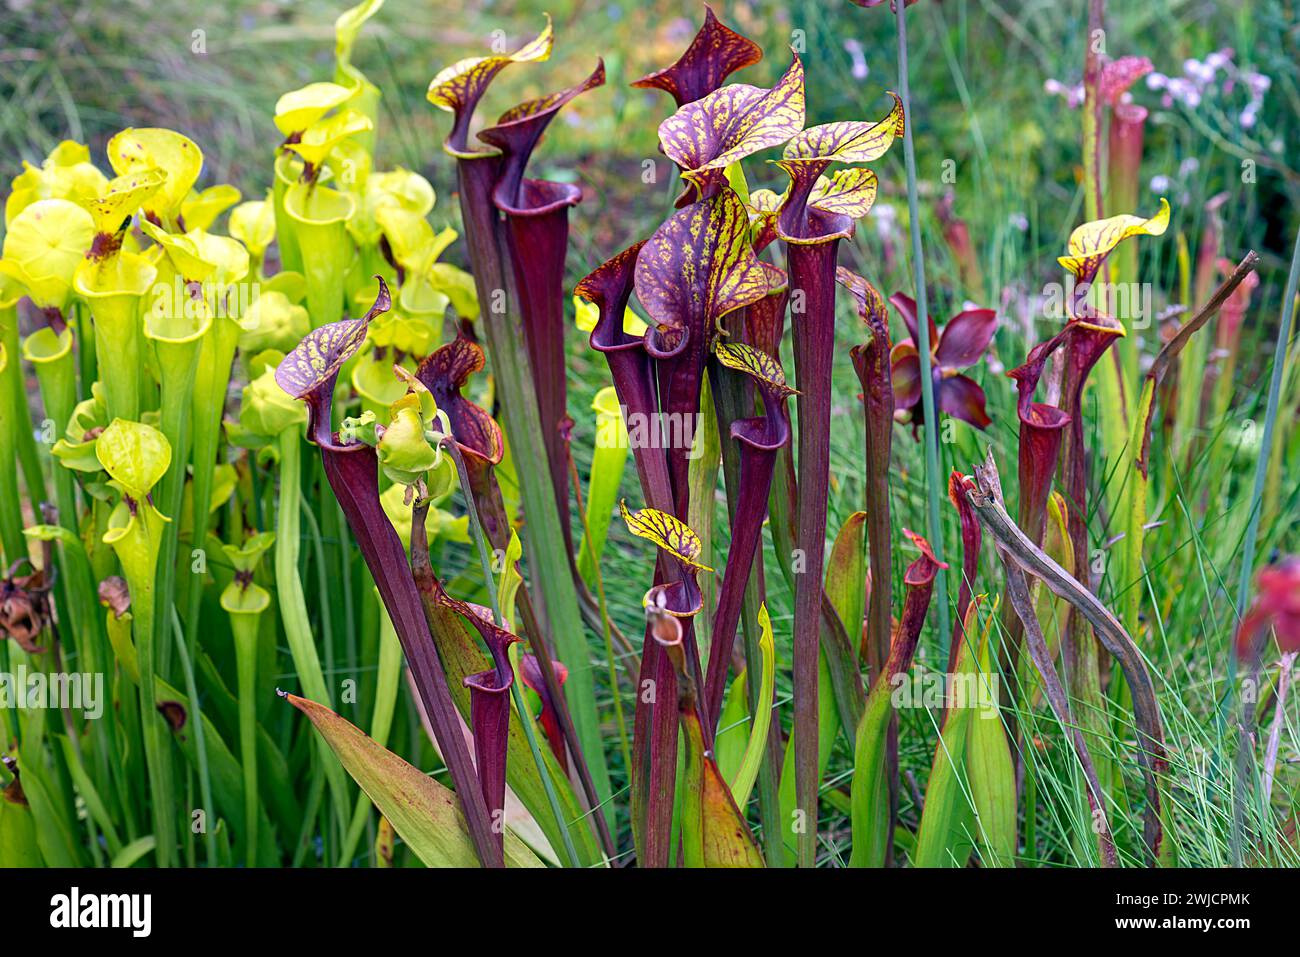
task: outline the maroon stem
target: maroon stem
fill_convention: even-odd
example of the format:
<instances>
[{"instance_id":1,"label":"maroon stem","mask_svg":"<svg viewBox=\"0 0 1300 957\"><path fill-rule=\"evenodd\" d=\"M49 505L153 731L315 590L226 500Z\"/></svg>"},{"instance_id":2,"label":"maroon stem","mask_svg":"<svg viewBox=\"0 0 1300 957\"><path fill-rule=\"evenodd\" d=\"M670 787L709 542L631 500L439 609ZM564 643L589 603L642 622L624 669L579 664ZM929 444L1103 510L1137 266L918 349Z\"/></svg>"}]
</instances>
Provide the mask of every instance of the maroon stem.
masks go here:
<instances>
[{"instance_id":1,"label":"maroon stem","mask_svg":"<svg viewBox=\"0 0 1300 957\"><path fill-rule=\"evenodd\" d=\"M1041 545L1046 527L1047 504L1056 470L1063 428L1039 428L1022 420L1018 464L1019 488L1018 523L1032 541Z\"/></svg>"},{"instance_id":2,"label":"maroon stem","mask_svg":"<svg viewBox=\"0 0 1300 957\"><path fill-rule=\"evenodd\" d=\"M706 743L712 744L720 715L727 674L746 592L759 543L778 451L788 440L789 431L779 400L773 401L770 395L764 394L765 411L768 417L781 417L781 425L774 423L771 438L780 438L780 444L761 445L737 437L736 400L746 401L748 382L737 381L740 377L734 374L723 373L713 377L720 421L729 423L729 438L740 443L739 490L727 490L736 496L732 520L732 537L729 544L724 576L712 625L710 654L706 672L702 719ZM747 406L753 407L751 395ZM767 426L766 420L757 420Z\"/></svg>"},{"instance_id":3,"label":"maroon stem","mask_svg":"<svg viewBox=\"0 0 1300 957\"><path fill-rule=\"evenodd\" d=\"M484 799L497 827L497 838L504 847L504 813L507 767L507 746L511 705L509 685L501 682L497 671L488 671L467 677L465 681L471 692L470 721L478 767L480 784Z\"/></svg>"},{"instance_id":4,"label":"maroon stem","mask_svg":"<svg viewBox=\"0 0 1300 957\"><path fill-rule=\"evenodd\" d=\"M793 687L796 802L804 817L804 830L800 835L798 860L801 868L815 865L818 794L818 660L826 522L829 487L829 450L832 358L834 349L835 273L838 239L812 244L788 243L791 297L803 293L804 314L792 317L799 431L798 464L797 546L805 565L795 582Z\"/></svg>"},{"instance_id":5,"label":"maroon stem","mask_svg":"<svg viewBox=\"0 0 1300 957\"><path fill-rule=\"evenodd\" d=\"M633 827L640 835L638 849L638 867L661 868L669 866L672 847L671 834L678 738L677 675L671 659L654 636L651 625L647 625L637 690L637 706L635 711L633 755L639 766L632 769ZM654 583L658 585L668 580L668 563L661 555L657 561Z\"/></svg>"},{"instance_id":6,"label":"maroon stem","mask_svg":"<svg viewBox=\"0 0 1300 957\"><path fill-rule=\"evenodd\" d=\"M460 205L467 253L481 308L491 309L500 293L505 289L504 267L498 242L498 215L492 196L500 165L500 157L489 154L458 159L457 165Z\"/></svg>"},{"instance_id":7,"label":"maroon stem","mask_svg":"<svg viewBox=\"0 0 1300 957\"><path fill-rule=\"evenodd\" d=\"M852 357L863 389L865 420L865 443L867 530L871 584L867 613L867 665L872 678L879 674L890 649L892 621L892 535L889 500L889 472L892 444L894 403L889 362L889 340L883 324L877 316L873 324L871 342L853 349Z\"/></svg>"},{"instance_id":8,"label":"maroon stem","mask_svg":"<svg viewBox=\"0 0 1300 957\"><path fill-rule=\"evenodd\" d=\"M569 554L573 554L564 423L566 417L567 379L565 364L564 272L568 237L568 205L562 205L540 213L506 212L504 232L518 295L526 345L533 377L547 458L562 528Z\"/></svg>"}]
</instances>

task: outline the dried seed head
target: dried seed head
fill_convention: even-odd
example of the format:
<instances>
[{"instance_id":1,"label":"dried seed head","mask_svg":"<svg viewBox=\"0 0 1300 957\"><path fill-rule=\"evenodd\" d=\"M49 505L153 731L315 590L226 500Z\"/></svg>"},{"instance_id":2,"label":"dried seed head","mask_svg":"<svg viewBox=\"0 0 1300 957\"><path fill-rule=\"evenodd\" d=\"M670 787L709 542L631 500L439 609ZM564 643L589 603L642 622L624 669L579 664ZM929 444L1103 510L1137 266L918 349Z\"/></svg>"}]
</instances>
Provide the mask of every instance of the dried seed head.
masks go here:
<instances>
[{"instance_id":1,"label":"dried seed head","mask_svg":"<svg viewBox=\"0 0 1300 957\"><path fill-rule=\"evenodd\" d=\"M111 576L99 582L98 591L98 597L101 604L111 610L116 618L120 618L129 611L131 602L129 588L125 579L119 576Z\"/></svg>"},{"instance_id":2,"label":"dried seed head","mask_svg":"<svg viewBox=\"0 0 1300 957\"><path fill-rule=\"evenodd\" d=\"M11 566L6 577L0 581L0 633L15 640L28 653L42 653L45 649L36 644L36 639L52 622L52 611L49 599L50 586L43 570L32 570L20 576L19 569L32 569L31 562L23 558Z\"/></svg>"}]
</instances>

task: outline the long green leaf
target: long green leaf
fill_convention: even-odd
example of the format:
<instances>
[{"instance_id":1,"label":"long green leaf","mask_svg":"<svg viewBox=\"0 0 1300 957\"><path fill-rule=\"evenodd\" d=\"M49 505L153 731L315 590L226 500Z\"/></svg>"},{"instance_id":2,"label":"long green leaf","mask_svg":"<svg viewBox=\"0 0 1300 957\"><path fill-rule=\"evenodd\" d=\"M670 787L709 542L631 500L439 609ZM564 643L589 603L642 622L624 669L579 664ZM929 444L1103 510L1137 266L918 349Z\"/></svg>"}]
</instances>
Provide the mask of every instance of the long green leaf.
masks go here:
<instances>
[{"instance_id":1,"label":"long green leaf","mask_svg":"<svg viewBox=\"0 0 1300 957\"><path fill-rule=\"evenodd\" d=\"M757 777L765 751L771 716L771 708L764 703L771 702L774 690L775 654L773 633L769 615L765 605L760 605L758 619L761 631L760 646L762 653L762 667L759 702L763 703L754 717L748 742L741 760L739 769L731 784L732 795L738 807L745 808Z\"/></svg>"},{"instance_id":2,"label":"long green leaf","mask_svg":"<svg viewBox=\"0 0 1300 957\"><path fill-rule=\"evenodd\" d=\"M379 746L359 729L329 709L313 702L290 694L286 696L291 704L305 714L345 767L420 860L430 867L477 867L479 862L454 793L396 755ZM508 867L543 867L542 862L508 829L505 835L505 856Z\"/></svg>"}]
</instances>

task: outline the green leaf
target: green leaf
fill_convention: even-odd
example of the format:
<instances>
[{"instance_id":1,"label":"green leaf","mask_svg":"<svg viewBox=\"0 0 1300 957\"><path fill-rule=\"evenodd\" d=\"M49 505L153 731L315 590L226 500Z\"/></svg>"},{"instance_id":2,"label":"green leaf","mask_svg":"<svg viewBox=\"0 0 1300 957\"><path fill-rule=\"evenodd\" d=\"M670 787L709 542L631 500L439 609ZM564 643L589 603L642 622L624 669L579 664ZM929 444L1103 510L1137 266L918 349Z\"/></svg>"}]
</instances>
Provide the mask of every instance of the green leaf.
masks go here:
<instances>
[{"instance_id":1,"label":"green leaf","mask_svg":"<svg viewBox=\"0 0 1300 957\"><path fill-rule=\"evenodd\" d=\"M628 448L628 435L614 387L610 386L599 391L591 404L596 416L596 439L588 482L586 509L586 528L590 533L590 543L584 540L578 554L578 570L590 589L596 587L596 568L602 557L617 495L625 470Z\"/></svg>"},{"instance_id":2,"label":"green leaf","mask_svg":"<svg viewBox=\"0 0 1300 957\"><path fill-rule=\"evenodd\" d=\"M852 851L850 867L884 867L887 852L890 819L889 790L886 769L886 743L892 714L890 682L879 680L872 685L856 734L852 796Z\"/></svg>"},{"instance_id":3,"label":"green leaf","mask_svg":"<svg viewBox=\"0 0 1300 957\"><path fill-rule=\"evenodd\" d=\"M767 704L772 701L774 689L775 655L773 632L769 614L765 604L760 604L758 620L761 631L760 646L762 653L762 669L760 691L757 699L762 705L754 718L752 730L738 772L731 785L731 790L737 806L742 808L747 804L765 752L772 710Z\"/></svg>"},{"instance_id":4,"label":"green leaf","mask_svg":"<svg viewBox=\"0 0 1300 957\"><path fill-rule=\"evenodd\" d=\"M967 757L970 786L975 808L981 864L986 867L1014 867L1017 845L1017 797L1015 771L1009 744L1000 713L996 709L989 715L981 705L970 724L967 743ZM978 657L978 679L996 702L997 679L991 661L990 618L981 638Z\"/></svg>"},{"instance_id":5,"label":"green leaf","mask_svg":"<svg viewBox=\"0 0 1300 957\"><path fill-rule=\"evenodd\" d=\"M396 755L378 745L356 727L327 708L294 695L285 695L290 702L307 716L349 772L420 860L430 867L476 867L479 862L454 793ZM508 829L505 836L505 854L507 865L517 867L543 867L542 862Z\"/></svg>"},{"instance_id":6,"label":"green leaf","mask_svg":"<svg viewBox=\"0 0 1300 957\"><path fill-rule=\"evenodd\" d=\"M145 424L115 418L99 437L96 446L96 455L102 466L129 497L137 501L143 500L166 472L171 462L171 448L166 438L159 430Z\"/></svg>"},{"instance_id":7,"label":"green leaf","mask_svg":"<svg viewBox=\"0 0 1300 957\"><path fill-rule=\"evenodd\" d=\"M835 728L855 728L861 714L865 693L862 686L857 656L865 610L865 584L864 531L867 513L859 511L850 515L837 535L826 567L825 592L834 614L823 611L821 625L821 660L825 664L833 693L832 740Z\"/></svg>"},{"instance_id":8,"label":"green leaf","mask_svg":"<svg viewBox=\"0 0 1300 957\"><path fill-rule=\"evenodd\" d=\"M748 741L747 729L750 725L750 716L748 712L747 695L748 668L735 676L727 690L714 741L714 755L721 772L726 780L734 780L740 768Z\"/></svg>"},{"instance_id":9,"label":"green leaf","mask_svg":"<svg viewBox=\"0 0 1300 957\"><path fill-rule=\"evenodd\" d=\"M914 867L964 867L974 846L971 837L971 802L968 796L966 749L973 712L969 702L947 701L925 793L925 802L912 860ZM961 640L952 678L962 682L970 675L979 680L977 661L971 638L977 615L978 602L970 602L963 627L964 636Z\"/></svg>"},{"instance_id":10,"label":"green leaf","mask_svg":"<svg viewBox=\"0 0 1300 957\"><path fill-rule=\"evenodd\" d=\"M522 577L519 573L517 564L522 556L522 544L513 526L510 530L510 539L501 563L501 569L498 582L498 600L502 616L510 631L514 631L516 596L523 583Z\"/></svg>"},{"instance_id":11,"label":"green leaf","mask_svg":"<svg viewBox=\"0 0 1300 957\"><path fill-rule=\"evenodd\" d=\"M16 786L12 784L0 793L0 868L40 867L44 863L37 843L34 820L30 808L24 799L20 798L18 790L10 791Z\"/></svg>"},{"instance_id":12,"label":"green leaf","mask_svg":"<svg viewBox=\"0 0 1300 957\"><path fill-rule=\"evenodd\" d=\"M836 704L833 683L824 647L819 655L818 670L818 775L819 781L824 775L834 748L835 739L841 727ZM786 865L792 867L796 865L798 837L792 826L795 820L796 800L793 735L787 741L779 784L779 817L782 824L782 845L784 849Z\"/></svg>"},{"instance_id":13,"label":"green leaf","mask_svg":"<svg viewBox=\"0 0 1300 957\"><path fill-rule=\"evenodd\" d=\"M866 571L864 537L867 513L857 510L848 517L836 537L827 566L825 588L827 597L844 626L851 648L856 649L861 639L866 597L865 587Z\"/></svg>"},{"instance_id":14,"label":"green leaf","mask_svg":"<svg viewBox=\"0 0 1300 957\"><path fill-rule=\"evenodd\" d=\"M698 714L692 707L681 712L683 767L681 787L681 837L685 866L696 868L763 868L765 864L747 823L738 809L713 757L705 749Z\"/></svg>"},{"instance_id":15,"label":"green leaf","mask_svg":"<svg viewBox=\"0 0 1300 957\"><path fill-rule=\"evenodd\" d=\"M211 716L205 710L202 714L204 744L214 803L218 812L241 839L246 832L243 790L243 776L240 763L226 743ZM194 713L188 696L158 678L154 682L156 700L160 702L175 702L186 717L186 723L180 730L173 732L173 738L193 770L198 773L203 757L197 746L198 736L191 727ZM274 841L259 842L258 867L272 867L281 864ZM259 806L257 828L259 834L272 834L273 830L266 808ZM258 735L265 747L271 739Z\"/></svg>"},{"instance_id":16,"label":"green leaf","mask_svg":"<svg viewBox=\"0 0 1300 957\"><path fill-rule=\"evenodd\" d=\"M154 850L156 846L156 841L153 835L146 835L124 846L111 860L110 867L115 868L129 868Z\"/></svg>"}]
</instances>

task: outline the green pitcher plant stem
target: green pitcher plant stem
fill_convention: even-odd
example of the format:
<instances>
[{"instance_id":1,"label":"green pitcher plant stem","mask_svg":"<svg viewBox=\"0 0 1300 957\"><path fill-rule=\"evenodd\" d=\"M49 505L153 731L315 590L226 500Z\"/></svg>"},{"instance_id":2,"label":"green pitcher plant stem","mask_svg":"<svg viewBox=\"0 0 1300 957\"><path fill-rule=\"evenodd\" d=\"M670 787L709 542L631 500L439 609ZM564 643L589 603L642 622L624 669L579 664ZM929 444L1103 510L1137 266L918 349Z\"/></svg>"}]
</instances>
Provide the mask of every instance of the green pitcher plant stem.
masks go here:
<instances>
[{"instance_id":1,"label":"green pitcher plant stem","mask_svg":"<svg viewBox=\"0 0 1300 957\"><path fill-rule=\"evenodd\" d=\"M324 676L313 635L298 566L301 536L300 498L301 494L301 448L300 424L293 423L279 434L280 472L276 517L274 567L277 597L285 635L296 670L305 690L314 700L328 704L332 701ZM323 740L317 750L328 781L332 804L339 821L347 819L347 789L342 767Z\"/></svg>"}]
</instances>

